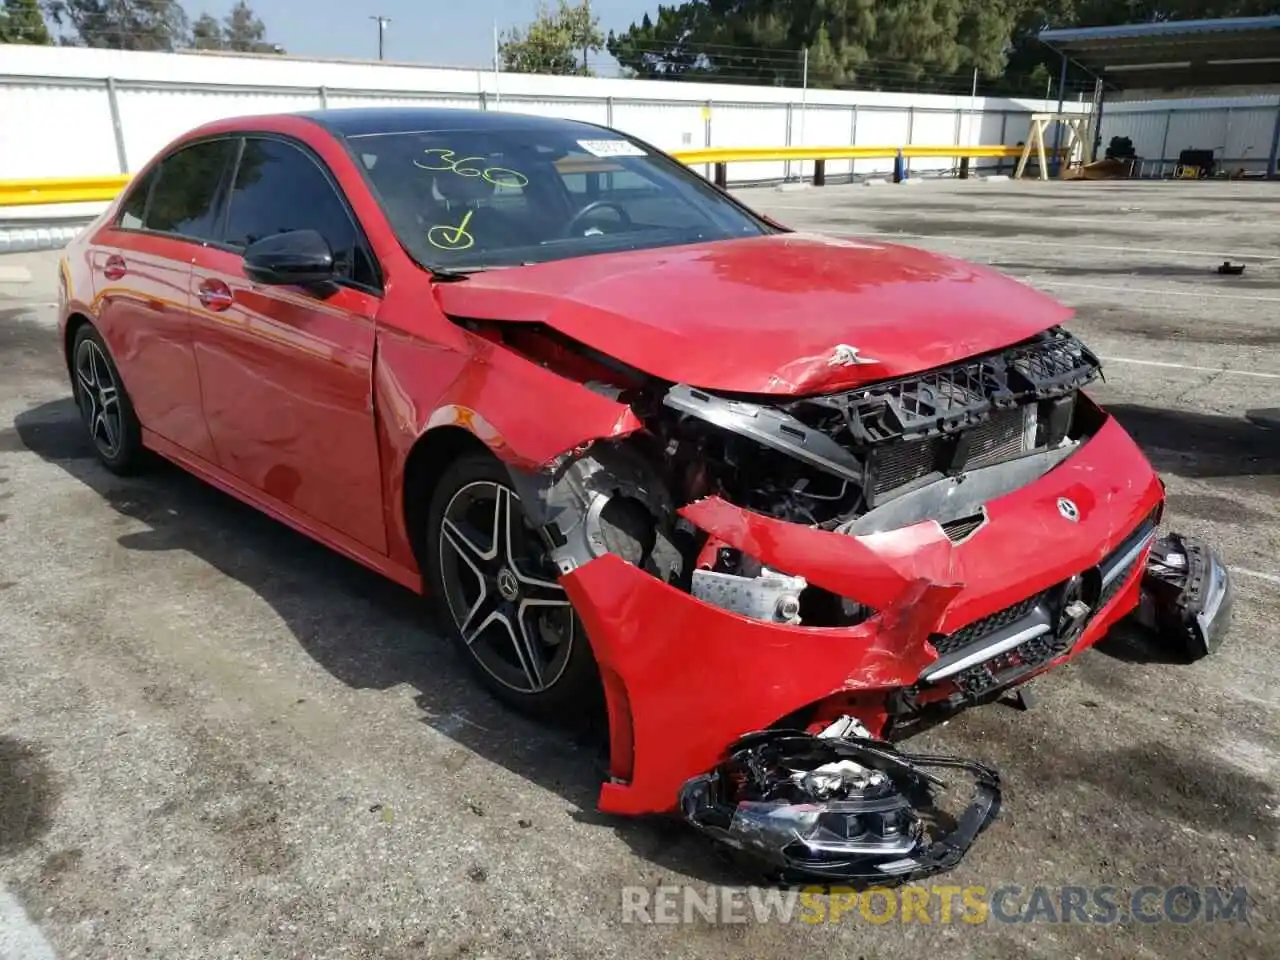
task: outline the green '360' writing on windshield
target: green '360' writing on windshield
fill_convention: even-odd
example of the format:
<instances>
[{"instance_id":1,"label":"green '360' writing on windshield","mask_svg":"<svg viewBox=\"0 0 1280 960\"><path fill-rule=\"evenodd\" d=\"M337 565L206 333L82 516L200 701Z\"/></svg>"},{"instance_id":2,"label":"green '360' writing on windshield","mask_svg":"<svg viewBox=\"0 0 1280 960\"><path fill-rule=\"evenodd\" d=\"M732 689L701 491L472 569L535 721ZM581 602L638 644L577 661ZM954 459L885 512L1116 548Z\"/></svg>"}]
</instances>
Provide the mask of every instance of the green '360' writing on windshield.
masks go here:
<instances>
[{"instance_id":1,"label":"green '360' writing on windshield","mask_svg":"<svg viewBox=\"0 0 1280 960\"><path fill-rule=\"evenodd\" d=\"M498 187L522 188L528 184L528 178L518 171L498 166L474 166L472 162L485 160L483 156L469 156L458 158L454 150L443 148L430 148L423 151L423 156L432 156L438 163L423 163L417 159L413 160L414 165L424 170L435 171L449 171L463 177L481 177L486 181Z\"/></svg>"}]
</instances>

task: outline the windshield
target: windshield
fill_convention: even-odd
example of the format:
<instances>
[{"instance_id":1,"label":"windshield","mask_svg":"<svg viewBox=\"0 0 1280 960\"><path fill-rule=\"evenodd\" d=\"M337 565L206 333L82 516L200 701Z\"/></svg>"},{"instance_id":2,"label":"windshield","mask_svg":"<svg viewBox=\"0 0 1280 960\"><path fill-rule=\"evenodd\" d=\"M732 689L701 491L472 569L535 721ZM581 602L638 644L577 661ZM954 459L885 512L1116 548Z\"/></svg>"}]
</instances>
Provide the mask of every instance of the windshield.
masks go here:
<instances>
[{"instance_id":1,"label":"windshield","mask_svg":"<svg viewBox=\"0 0 1280 960\"><path fill-rule=\"evenodd\" d=\"M370 180L384 210L404 246L423 266L448 270L470 270L546 261L613 251L691 243L759 235L770 229L680 164L614 132L582 126L538 127L372 134L349 137L349 146Z\"/></svg>"}]
</instances>

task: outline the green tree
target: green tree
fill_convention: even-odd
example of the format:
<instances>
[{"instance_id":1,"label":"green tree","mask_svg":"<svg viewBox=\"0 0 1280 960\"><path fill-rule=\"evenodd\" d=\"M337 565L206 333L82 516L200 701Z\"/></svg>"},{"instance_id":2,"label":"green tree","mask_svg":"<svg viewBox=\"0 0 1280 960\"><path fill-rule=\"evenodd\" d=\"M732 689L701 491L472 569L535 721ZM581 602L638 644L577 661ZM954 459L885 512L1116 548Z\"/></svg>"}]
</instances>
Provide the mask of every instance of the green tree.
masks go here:
<instances>
[{"instance_id":1,"label":"green tree","mask_svg":"<svg viewBox=\"0 0 1280 960\"><path fill-rule=\"evenodd\" d=\"M16 43L38 45L47 45L53 43L37 0L5 0L0 10L0 43Z\"/></svg>"},{"instance_id":2,"label":"green tree","mask_svg":"<svg viewBox=\"0 0 1280 960\"><path fill-rule=\"evenodd\" d=\"M610 33L606 47L628 73L642 77L799 85L803 50L809 49L809 83L818 87L967 92L976 68L984 90L1044 94L1046 80L1052 79L1055 92L1059 63L1057 56L1035 38L1039 30L1051 26L1087 26L1208 17L1256 15L1280 11L1278 0L879 0L685 0L677 5L659 6L656 19L647 15L622 33ZM1093 81L1078 71L1069 75L1075 84Z\"/></svg>"},{"instance_id":3,"label":"green tree","mask_svg":"<svg viewBox=\"0 0 1280 960\"><path fill-rule=\"evenodd\" d=\"M224 21L224 35L228 49L243 52L270 53L282 53L283 49L278 45L265 40L266 28L262 20L258 18L244 0L239 0Z\"/></svg>"},{"instance_id":4,"label":"green tree","mask_svg":"<svg viewBox=\"0 0 1280 960\"><path fill-rule=\"evenodd\" d=\"M554 11L542 4L535 18L524 30L514 29L503 34L498 48L504 70L513 72L570 75L593 75L588 65L589 53L603 50L605 39L599 27L598 18L591 13L589 0L572 3L567 0L558 0L558 6Z\"/></svg>"},{"instance_id":5,"label":"green tree","mask_svg":"<svg viewBox=\"0 0 1280 960\"><path fill-rule=\"evenodd\" d=\"M608 49L622 65L639 75L774 84L798 84L804 49L809 48L809 80L813 86L857 86L875 89L923 89L951 84L959 74L977 69L987 77L1001 74L1012 23L1010 6L1020 0L855 0L687 0L679 6L659 6L657 22L646 17L621 34L609 34Z\"/></svg>"},{"instance_id":6,"label":"green tree","mask_svg":"<svg viewBox=\"0 0 1280 960\"><path fill-rule=\"evenodd\" d=\"M86 46L134 50L171 51L188 45L189 25L187 15L177 0L49 0L45 10L58 27L69 26L75 32L74 42Z\"/></svg>"},{"instance_id":7,"label":"green tree","mask_svg":"<svg viewBox=\"0 0 1280 960\"><path fill-rule=\"evenodd\" d=\"M192 46L198 50L218 50L227 48L221 25L216 18L207 13L202 13L192 26Z\"/></svg>"}]
</instances>

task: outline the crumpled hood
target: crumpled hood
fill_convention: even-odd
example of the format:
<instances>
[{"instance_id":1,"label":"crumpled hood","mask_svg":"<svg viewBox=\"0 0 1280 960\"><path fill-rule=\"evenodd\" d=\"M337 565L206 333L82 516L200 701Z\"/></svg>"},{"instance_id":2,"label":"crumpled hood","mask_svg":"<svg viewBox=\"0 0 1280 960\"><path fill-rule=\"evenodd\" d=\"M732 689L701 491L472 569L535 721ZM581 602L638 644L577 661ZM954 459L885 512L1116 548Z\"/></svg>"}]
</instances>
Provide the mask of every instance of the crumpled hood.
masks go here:
<instances>
[{"instance_id":1,"label":"crumpled hood","mask_svg":"<svg viewBox=\"0 0 1280 960\"><path fill-rule=\"evenodd\" d=\"M653 376L709 389L734 392L794 395L838 389L914 373L1008 345L1070 318L1071 310L1031 288L985 267L906 246L795 233L600 255L480 273L465 281L435 285L444 312L462 318L544 323L560 333Z\"/></svg>"}]
</instances>

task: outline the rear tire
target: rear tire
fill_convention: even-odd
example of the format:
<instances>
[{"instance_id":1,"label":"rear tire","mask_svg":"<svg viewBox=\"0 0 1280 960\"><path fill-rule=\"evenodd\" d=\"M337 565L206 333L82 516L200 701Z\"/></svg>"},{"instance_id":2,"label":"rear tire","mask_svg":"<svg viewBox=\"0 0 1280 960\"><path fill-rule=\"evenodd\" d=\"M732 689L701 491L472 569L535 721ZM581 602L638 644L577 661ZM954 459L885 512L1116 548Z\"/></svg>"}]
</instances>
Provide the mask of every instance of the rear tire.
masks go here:
<instances>
[{"instance_id":1,"label":"rear tire","mask_svg":"<svg viewBox=\"0 0 1280 960\"><path fill-rule=\"evenodd\" d=\"M464 454L448 466L435 487L428 508L424 547L428 583L459 651L480 682L499 699L526 714L576 727L596 721L602 701L599 675L587 637L564 592L542 538L528 520L505 468L488 453Z\"/></svg>"},{"instance_id":2,"label":"rear tire","mask_svg":"<svg viewBox=\"0 0 1280 960\"><path fill-rule=\"evenodd\" d=\"M146 453L142 443L141 426L115 364L104 341L92 324L85 323L76 332L71 348L70 365L74 396L96 457L111 472L121 476L136 473L144 465Z\"/></svg>"}]
</instances>

